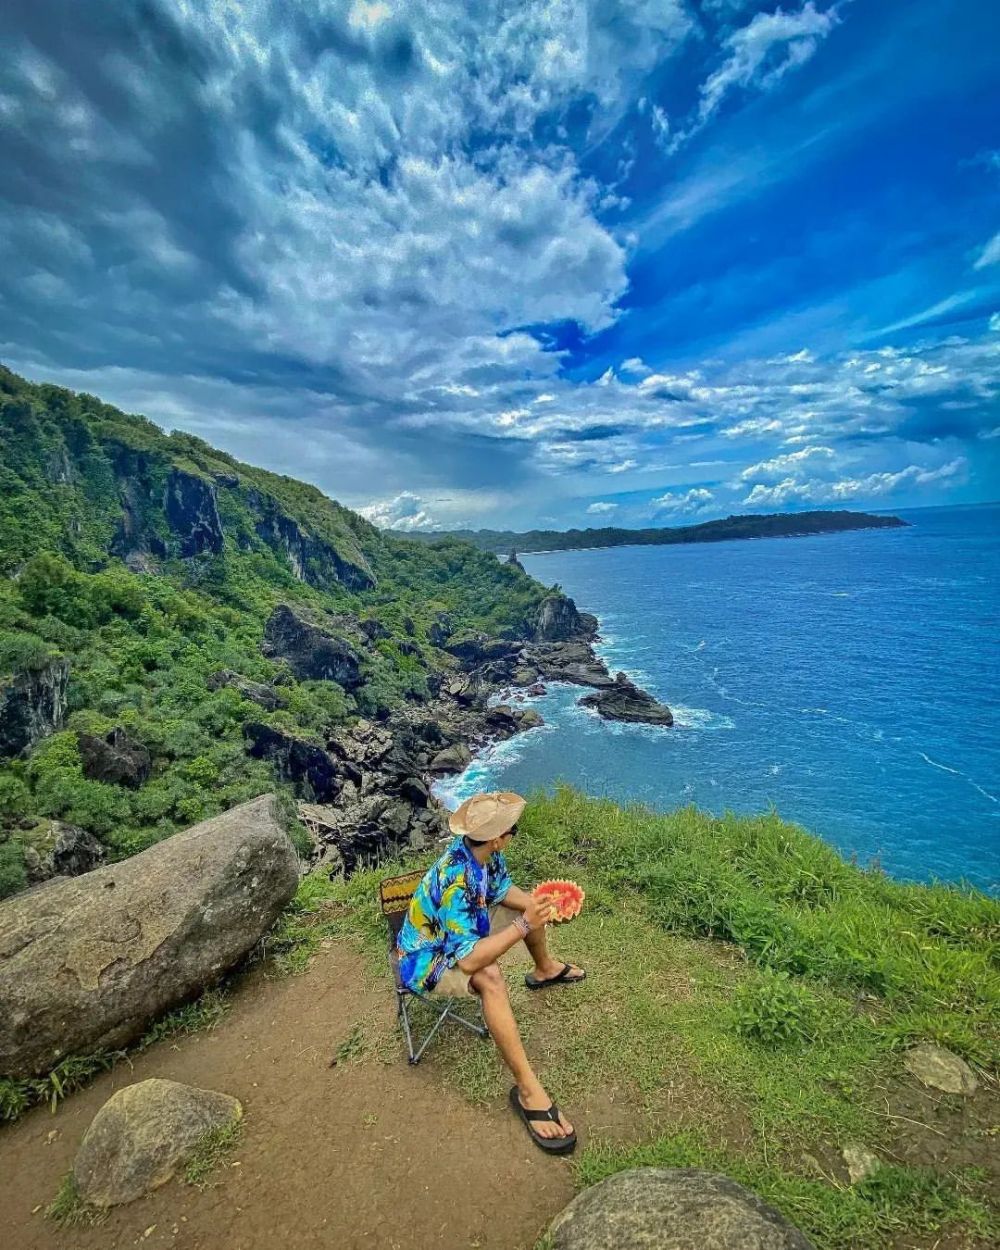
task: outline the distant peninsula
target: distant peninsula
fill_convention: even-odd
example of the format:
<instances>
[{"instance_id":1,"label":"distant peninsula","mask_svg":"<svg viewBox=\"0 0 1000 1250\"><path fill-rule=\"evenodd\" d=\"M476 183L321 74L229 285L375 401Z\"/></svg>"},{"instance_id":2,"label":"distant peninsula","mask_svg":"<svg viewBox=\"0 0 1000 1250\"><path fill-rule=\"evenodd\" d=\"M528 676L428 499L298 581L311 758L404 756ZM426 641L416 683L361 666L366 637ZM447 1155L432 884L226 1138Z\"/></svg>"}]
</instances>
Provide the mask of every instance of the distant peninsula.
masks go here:
<instances>
[{"instance_id":1,"label":"distant peninsula","mask_svg":"<svg viewBox=\"0 0 1000 1250\"><path fill-rule=\"evenodd\" d=\"M520 532L481 529L411 533L407 536L429 542L444 538L454 538L470 542L479 549L499 554L511 551L525 553L624 546L680 544L777 537L797 537L856 530L906 527L908 523L896 517L843 510L833 511L816 510L807 512L758 515L738 515L694 525L637 529L609 527L565 530L535 530Z\"/></svg>"}]
</instances>

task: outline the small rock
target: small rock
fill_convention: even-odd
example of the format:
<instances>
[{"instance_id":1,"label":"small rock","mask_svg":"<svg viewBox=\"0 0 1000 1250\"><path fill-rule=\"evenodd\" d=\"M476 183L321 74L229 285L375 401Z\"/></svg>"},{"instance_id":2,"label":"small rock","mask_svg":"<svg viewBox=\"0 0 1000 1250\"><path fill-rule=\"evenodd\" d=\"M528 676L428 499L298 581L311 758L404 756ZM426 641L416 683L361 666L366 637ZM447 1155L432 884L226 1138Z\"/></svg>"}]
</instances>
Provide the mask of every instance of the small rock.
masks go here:
<instances>
[{"instance_id":1,"label":"small rock","mask_svg":"<svg viewBox=\"0 0 1000 1250\"><path fill-rule=\"evenodd\" d=\"M978 1082L971 1069L965 1061L947 1049L932 1043L922 1043L907 1051L903 1059L903 1066L925 1085L952 1094L972 1095L978 1088Z\"/></svg>"},{"instance_id":2,"label":"small rock","mask_svg":"<svg viewBox=\"0 0 1000 1250\"><path fill-rule=\"evenodd\" d=\"M153 1077L118 1091L102 1107L85 1134L73 1165L73 1176L82 1199L100 1208L130 1202L167 1182L186 1161L207 1132L239 1120L243 1116L240 1102L228 1095Z\"/></svg>"},{"instance_id":3,"label":"small rock","mask_svg":"<svg viewBox=\"0 0 1000 1250\"><path fill-rule=\"evenodd\" d=\"M437 773L460 772L471 762L472 754L464 744L458 743L437 753L431 761L429 767L431 772Z\"/></svg>"},{"instance_id":4,"label":"small rock","mask_svg":"<svg viewBox=\"0 0 1000 1250\"><path fill-rule=\"evenodd\" d=\"M553 1250L708 1250L812 1250L811 1243L776 1210L763 1202L758 1196L728 1178L696 1169L637 1168L619 1173L580 1193L556 1218L549 1228Z\"/></svg>"},{"instance_id":5,"label":"small rock","mask_svg":"<svg viewBox=\"0 0 1000 1250\"><path fill-rule=\"evenodd\" d=\"M842 1149L842 1156L847 1167L851 1185L855 1185L873 1175L881 1166L881 1161L877 1155L862 1144L856 1143L849 1143Z\"/></svg>"}]
</instances>

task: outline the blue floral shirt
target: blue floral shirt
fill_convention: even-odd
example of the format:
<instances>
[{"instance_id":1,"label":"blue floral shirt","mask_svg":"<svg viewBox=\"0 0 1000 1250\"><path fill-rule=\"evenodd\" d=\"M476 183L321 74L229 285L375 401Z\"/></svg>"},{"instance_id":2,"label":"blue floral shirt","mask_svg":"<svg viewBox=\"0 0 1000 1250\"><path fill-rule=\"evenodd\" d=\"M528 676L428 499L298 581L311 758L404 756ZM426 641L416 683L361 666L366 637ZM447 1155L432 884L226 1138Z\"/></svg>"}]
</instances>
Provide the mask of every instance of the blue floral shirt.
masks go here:
<instances>
[{"instance_id":1,"label":"blue floral shirt","mask_svg":"<svg viewBox=\"0 0 1000 1250\"><path fill-rule=\"evenodd\" d=\"M459 836L427 872L414 894L397 942L401 980L407 988L420 992L431 992L445 970L466 956L480 939L489 935L490 927L489 909L503 900L513 884L503 855L497 851L485 865L481 866Z\"/></svg>"}]
</instances>

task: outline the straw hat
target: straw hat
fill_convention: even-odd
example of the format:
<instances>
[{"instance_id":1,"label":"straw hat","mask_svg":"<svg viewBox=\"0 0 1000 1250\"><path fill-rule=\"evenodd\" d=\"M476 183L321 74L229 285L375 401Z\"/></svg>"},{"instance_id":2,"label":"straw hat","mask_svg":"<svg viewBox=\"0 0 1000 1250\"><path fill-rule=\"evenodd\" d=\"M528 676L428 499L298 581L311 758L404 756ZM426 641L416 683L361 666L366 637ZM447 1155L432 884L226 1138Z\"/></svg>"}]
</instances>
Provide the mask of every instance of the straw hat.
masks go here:
<instances>
[{"instance_id":1,"label":"straw hat","mask_svg":"<svg viewBox=\"0 0 1000 1250\"><path fill-rule=\"evenodd\" d=\"M485 843L501 836L515 825L522 813L526 802L524 798L514 792L490 792L475 795L463 802L450 816L449 827L454 834L466 837L475 842Z\"/></svg>"}]
</instances>

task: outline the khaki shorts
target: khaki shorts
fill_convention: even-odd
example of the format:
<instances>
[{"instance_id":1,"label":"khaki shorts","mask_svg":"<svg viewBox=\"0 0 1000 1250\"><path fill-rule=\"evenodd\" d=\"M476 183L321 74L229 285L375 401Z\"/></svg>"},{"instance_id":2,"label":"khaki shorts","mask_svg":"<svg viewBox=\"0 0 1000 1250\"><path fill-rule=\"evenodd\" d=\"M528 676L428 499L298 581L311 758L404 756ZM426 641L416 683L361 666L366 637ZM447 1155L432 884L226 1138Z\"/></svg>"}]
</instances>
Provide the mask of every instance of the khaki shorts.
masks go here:
<instances>
[{"instance_id":1,"label":"khaki shorts","mask_svg":"<svg viewBox=\"0 0 1000 1250\"><path fill-rule=\"evenodd\" d=\"M429 997L462 997L466 996L479 997L470 985L471 975L464 972L456 965L445 970L433 990L429 992ZM496 934L507 927L522 913L499 904L490 909L490 934Z\"/></svg>"}]
</instances>

